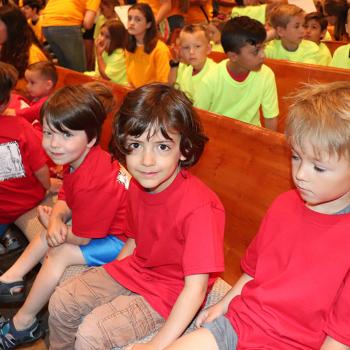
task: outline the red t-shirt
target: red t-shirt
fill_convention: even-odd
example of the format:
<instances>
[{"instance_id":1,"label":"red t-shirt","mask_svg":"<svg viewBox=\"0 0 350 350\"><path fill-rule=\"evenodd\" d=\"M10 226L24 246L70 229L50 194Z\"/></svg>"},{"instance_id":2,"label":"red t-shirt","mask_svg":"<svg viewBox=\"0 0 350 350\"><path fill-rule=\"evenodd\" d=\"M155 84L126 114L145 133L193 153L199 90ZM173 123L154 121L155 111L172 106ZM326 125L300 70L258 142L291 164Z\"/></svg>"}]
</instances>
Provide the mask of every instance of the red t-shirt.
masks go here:
<instances>
[{"instance_id":1,"label":"red t-shirt","mask_svg":"<svg viewBox=\"0 0 350 350\"><path fill-rule=\"evenodd\" d=\"M31 123L35 122L40 120L40 111L42 106L48 98L48 95L37 100L29 102L29 106L25 108L17 109L16 112L17 115L22 117L29 121Z\"/></svg>"},{"instance_id":2,"label":"red t-shirt","mask_svg":"<svg viewBox=\"0 0 350 350\"><path fill-rule=\"evenodd\" d=\"M224 271L223 244L225 215L223 206L217 196L198 179L183 169L170 186L160 193L149 193L143 190L135 181L131 181L128 198L128 226L127 235L136 240L136 247L133 254L120 261L114 261L104 266L108 273L126 288L143 296L158 313L166 318L169 314L176 300L183 288L185 276L196 274L210 274L208 289L213 285L218 272Z\"/></svg>"},{"instance_id":3,"label":"red t-shirt","mask_svg":"<svg viewBox=\"0 0 350 350\"><path fill-rule=\"evenodd\" d=\"M255 279L246 284L240 295L231 301L227 315L238 335L238 349L272 349L276 350L319 349L327 335L350 346L350 214L334 215L321 214L308 209L295 190L282 194L272 205L264 219L257 235L249 247L241 263L243 270Z\"/></svg>"},{"instance_id":4,"label":"red t-shirt","mask_svg":"<svg viewBox=\"0 0 350 350\"><path fill-rule=\"evenodd\" d=\"M65 200L72 213L72 231L76 236L88 238L102 238L109 234L114 235L125 242L126 220L126 198L127 194L128 180L121 170L118 161L111 161L111 156L98 145L93 147L87 155L82 163L74 172L70 173L68 166L63 177L63 185L57 197L61 200Z\"/></svg>"},{"instance_id":5,"label":"red t-shirt","mask_svg":"<svg viewBox=\"0 0 350 350\"><path fill-rule=\"evenodd\" d=\"M46 190L36 178L34 173L43 167L47 161L47 157L41 146L41 140L33 129L32 125L22 118L11 116L0 115L0 223L10 223L14 221L21 215L35 206L44 198Z\"/></svg>"}]
</instances>

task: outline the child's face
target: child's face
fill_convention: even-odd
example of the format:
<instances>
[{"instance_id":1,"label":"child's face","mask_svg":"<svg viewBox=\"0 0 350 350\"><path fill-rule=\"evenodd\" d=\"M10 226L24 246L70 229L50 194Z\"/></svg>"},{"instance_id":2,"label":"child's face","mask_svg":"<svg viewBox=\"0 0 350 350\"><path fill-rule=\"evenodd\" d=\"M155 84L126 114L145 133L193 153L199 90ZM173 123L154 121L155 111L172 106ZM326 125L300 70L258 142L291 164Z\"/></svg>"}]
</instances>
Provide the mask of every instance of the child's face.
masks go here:
<instances>
[{"instance_id":1,"label":"child's face","mask_svg":"<svg viewBox=\"0 0 350 350\"><path fill-rule=\"evenodd\" d=\"M277 32L283 43L291 45L299 45L302 40L303 40L304 36L304 16L302 15L298 15L300 16L295 16L291 18L291 19L287 25L286 28L281 27L277 27Z\"/></svg>"},{"instance_id":2,"label":"child's face","mask_svg":"<svg viewBox=\"0 0 350 350\"><path fill-rule=\"evenodd\" d=\"M180 35L180 48L181 56L185 62L191 65L196 69L201 69L205 63L207 56L210 52L211 48L210 44L203 31L198 31L194 33L190 33L182 32Z\"/></svg>"},{"instance_id":3,"label":"child's face","mask_svg":"<svg viewBox=\"0 0 350 350\"><path fill-rule=\"evenodd\" d=\"M29 19L33 18L36 14L36 10L31 8L30 6L26 5L21 8L21 9L26 18Z\"/></svg>"},{"instance_id":4,"label":"child's face","mask_svg":"<svg viewBox=\"0 0 350 350\"><path fill-rule=\"evenodd\" d=\"M149 27L150 27L151 23L147 23L146 18L142 12L137 9L130 9L128 13L128 32L130 35L134 35L136 37L140 36L144 36L144 35Z\"/></svg>"},{"instance_id":5,"label":"child's face","mask_svg":"<svg viewBox=\"0 0 350 350\"><path fill-rule=\"evenodd\" d=\"M0 45L2 45L6 43L8 37L6 24L2 21L0 19Z\"/></svg>"},{"instance_id":6,"label":"child's face","mask_svg":"<svg viewBox=\"0 0 350 350\"><path fill-rule=\"evenodd\" d=\"M53 82L43 77L39 71L34 71L26 70L25 73L25 78L27 82L27 84L26 89L29 95L33 98L40 98L49 95L53 87Z\"/></svg>"},{"instance_id":7,"label":"child's face","mask_svg":"<svg viewBox=\"0 0 350 350\"><path fill-rule=\"evenodd\" d=\"M69 164L74 169L78 168L81 164L90 150L96 142L96 138L93 138L89 143L85 130L71 130L67 128L65 134L56 129L48 125L44 117L43 126L43 133L42 146L52 161L58 165L62 165Z\"/></svg>"},{"instance_id":8,"label":"child's face","mask_svg":"<svg viewBox=\"0 0 350 350\"><path fill-rule=\"evenodd\" d=\"M311 19L305 23L305 34L304 38L308 40L312 41L318 44L319 44L321 39L322 39L323 33L323 32L319 23L319 22L314 19Z\"/></svg>"},{"instance_id":9,"label":"child's face","mask_svg":"<svg viewBox=\"0 0 350 350\"><path fill-rule=\"evenodd\" d=\"M338 159L338 155L330 155L323 153L321 157L317 157L314 152L311 144L305 144L303 149L292 143L292 170L293 180L296 187L302 198L306 203L309 208L317 212L322 213L333 214L343 209L350 204L350 160L345 157Z\"/></svg>"},{"instance_id":10,"label":"child's face","mask_svg":"<svg viewBox=\"0 0 350 350\"><path fill-rule=\"evenodd\" d=\"M240 72L259 71L264 61L265 56L264 51L264 46L262 43L255 45L247 44L241 48L239 54L231 52L228 53L228 56L231 62L238 68Z\"/></svg>"},{"instance_id":11,"label":"child's face","mask_svg":"<svg viewBox=\"0 0 350 350\"><path fill-rule=\"evenodd\" d=\"M101 14L106 18L109 19L114 18L116 15L114 11L114 9L113 5L107 2L103 1L102 1L100 5Z\"/></svg>"},{"instance_id":12,"label":"child's face","mask_svg":"<svg viewBox=\"0 0 350 350\"><path fill-rule=\"evenodd\" d=\"M110 45L110 34L107 28L105 26L101 28L99 35L99 40L100 40L102 45L103 45L105 50L108 50Z\"/></svg>"},{"instance_id":13,"label":"child's face","mask_svg":"<svg viewBox=\"0 0 350 350\"><path fill-rule=\"evenodd\" d=\"M181 137L179 133L167 131L172 140L166 139L159 130L149 140L147 139L148 131L145 131L140 137L128 136L126 142L127 148L131 150L130 154L126 156L126 162L128 170L140 185L151 192L157 193L166 189L174 180L179 170L179 161L185 159L180 151L180 143Z\"/></svg>"},{"instance_id":14,"label":"child's face","mask_svg":"<svg viewBox=\"0 0 350 350\"><path fill-rule=\"evenodd\" d=\"M207 29L208 31L209 37L210 35L210 40L212 40L215 44L219 44L221 39L221 34L217 27L215 25L211 24L209 24Z\"/></svg>"}]
</instances>

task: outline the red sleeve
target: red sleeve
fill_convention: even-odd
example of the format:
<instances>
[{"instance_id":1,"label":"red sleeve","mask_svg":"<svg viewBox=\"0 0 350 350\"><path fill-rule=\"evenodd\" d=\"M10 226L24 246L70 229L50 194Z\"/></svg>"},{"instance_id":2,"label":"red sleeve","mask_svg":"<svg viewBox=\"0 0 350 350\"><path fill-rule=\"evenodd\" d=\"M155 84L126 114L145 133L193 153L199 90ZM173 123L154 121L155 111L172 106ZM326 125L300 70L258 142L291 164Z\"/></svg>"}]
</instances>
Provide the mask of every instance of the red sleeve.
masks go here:
<instances>
[{"instance_id":1,"label":"red sleeve","mask_svg":"<svg viewBox=\"0 0 350 350\"><path fill-rule=\"evenodd\" d=\"M186 220L184 227L185 245L183 259L183 270L185 275L189 275L201 273L222 272L224 268L223 243L225 216L224 210L220 207L216 207L214 203L209 203L194 211Z\"/></svg>"},{"instance_id":2,"label":"red sleeve","mask_svg":"<svg viewBox=\"0 0 350 350\"><path fill-rule=\"evenodd\" d=\"M30 106L26 108L21 109L16 111L17 116L19 116L25 118L29 123L33 123L35 120L39 120L40 116L40 110L43 103L39 102L37 103L35 103Z\"/></svg>"},{"instance_id":3,"label":"red sleeve","mask_svg":"<svg viewBox=\"0 0 350 350\"><path fill-rule=\"evenodd\" d=\"M325 330L326 334L327 334L334 339L350 347L350 282L350 269L339 292L331 310Z\"/></svg>"}]
</instances>

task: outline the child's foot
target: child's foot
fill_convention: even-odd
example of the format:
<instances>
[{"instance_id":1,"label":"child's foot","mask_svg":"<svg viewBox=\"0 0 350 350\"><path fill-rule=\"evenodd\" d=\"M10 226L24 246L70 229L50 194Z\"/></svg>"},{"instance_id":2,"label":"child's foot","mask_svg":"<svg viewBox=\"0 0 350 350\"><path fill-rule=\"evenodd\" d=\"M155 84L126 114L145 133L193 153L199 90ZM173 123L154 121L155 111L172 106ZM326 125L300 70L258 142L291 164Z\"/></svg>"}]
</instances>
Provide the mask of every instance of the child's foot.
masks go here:
<instances>
[{"instance_id":1,"label":"child's foot","mask_svg":"<svg viewBox=\"0 0 350 350\"><path fill-rule=\"evenodd\" d=\"M5 303L20 302L24 301L25 297L25 283L22 279L22 281L9 282L9 283L0 281L0 303Z\"/></svg>"},{"instance_id":2,"label":"child's foot","mask_svg":"<svg viewBox=\"0 0 350 350\"><path fill-rule=\"evenodd\" d=\"M43 332L38 321L36 319L33 324L27 328L23 330L17 330L14 325L12 319L11 319L1 324L0 333L0 349L13 349L22 344L30 343L35 341L39 339L43 336Z\"/></svg>"},{"instance_id":3,"label":"child's foot","mask_svg":"<svg viewBox=\"0 0 350 350\"><path fill-rule=\"evenodd\" d=\"M52 208L48 206L39 205L37 209L37 211L38 217L40 221L45 228L48 228L49 220L50 216L52 212Z\"/></svg>"}]
</instances>

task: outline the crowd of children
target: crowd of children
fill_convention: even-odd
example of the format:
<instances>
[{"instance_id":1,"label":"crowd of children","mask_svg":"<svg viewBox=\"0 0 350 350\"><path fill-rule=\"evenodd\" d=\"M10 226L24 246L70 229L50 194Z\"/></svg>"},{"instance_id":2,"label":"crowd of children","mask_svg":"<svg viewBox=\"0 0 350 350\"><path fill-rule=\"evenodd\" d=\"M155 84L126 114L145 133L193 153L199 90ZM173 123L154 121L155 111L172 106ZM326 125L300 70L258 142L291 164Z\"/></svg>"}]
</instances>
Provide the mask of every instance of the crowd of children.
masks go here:
<instances>
[{"instance_id":1,"label":"crowd of children","mask_svg":"<svg viewBox=\"0 0 350 350\"><path fill-rule=\"evenodd\" d=\"M74 23L55 31L55 24L64 4L49 0L46 19L40 15L43 5L39 0L22 0L22 11L15 5L0 6L0 252L10 251L2 239L7 229L19 217L35 207L46 233L36 235L13 265L0 275L0 303L24 302L9 320L0 319L0 349L12 349L40 338L44 334L36 315L49 302L50 349L61 349L186 349L221 350L266 348L280 350L305 349L350 350L350 294L348 234L350 222L350 84L346 82L308 85L296 94L288 116L286 136L291 149L292 177L296 189L280 195L269 209L258 232L242 259L243 275L219 303L204 311L200 310L219 273L225 269L223 249L225 210L218 196L188 170L199 161L208 140L193 106L271 130L277 130L279 111L275 74L264 62L264 57L350 69L349 44L341 46L332 56L324 42L330 18L342 4L339 0L326 0L324 6L325 15L317 12L307 14L298 6L284 3L262 4L250 0L240 2L227 21L215 19L210 24L187 24L181 30L172 51L159 37L159 25L150 5L140 2L129 6L126 28L114 13L115 0L102 0L95 30L94 52L95 70L86 74L99 78L99 82L56 89L57 71L43 49L42 23L49 42L59 61L75 62L83 72L85 59L81 51L71 57L65 55L71 43L56 43L69 32L80 42L83 34L76 32L76 20L89 29L98 9L99 0L84 2ZM112 110L115 114L110 154L99 146L102 124ZM102 82L106 80L132 88L118 110L112 93ZM62 285L56 286L66 268L76 263L93 267ZM42 265L26 298L25 275L40 261ZM224 53L227 58L216 64L209 56L212 51ZM42 204L45 196L59 194L52 208ZM198 329L184 336L184 332L196 316ZM145 345L136 342L155 332L156 336ZM343 19L338 19L337 35L346 35L338 28ZM61 171L63 181L52 180ZM325 260L326 250L333 257Z\"/></svg>"}]
</instances>

